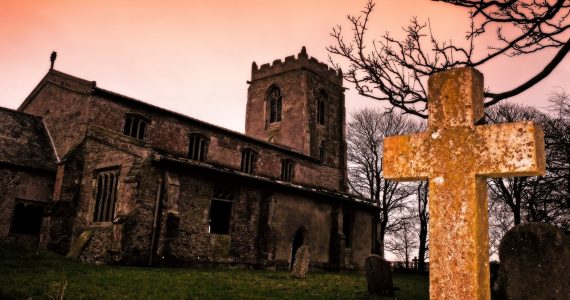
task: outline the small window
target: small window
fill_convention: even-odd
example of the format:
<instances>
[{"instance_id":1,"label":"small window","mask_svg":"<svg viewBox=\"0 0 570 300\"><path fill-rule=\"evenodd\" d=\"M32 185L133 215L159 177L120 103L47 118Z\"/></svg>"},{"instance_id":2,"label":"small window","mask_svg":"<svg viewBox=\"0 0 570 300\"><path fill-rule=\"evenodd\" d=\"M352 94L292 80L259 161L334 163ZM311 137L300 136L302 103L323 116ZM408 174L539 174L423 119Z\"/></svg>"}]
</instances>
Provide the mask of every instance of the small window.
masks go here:
<instances>
[{"instance_id":1,"label":"small window","mask_svg":"<svg viewBox=\"0 0 570 300\"><path fill-rule=\"evenodd\" d=\"M123 133L124 134L129 136L140 140L144 140L145 134L146 129L149 122L149 120L137 114L127 114L125 117L125 123Z\"/></svg>"},{"instance_id":2,"label":"small window","mask_svg":"<svg viewBox=\"0 0 570 300\"><path fill-rule=\"evenodd\" d=\"M114 216L119 173L119 169L112 169L114 170L99 171L96 175L97 184L95 194L95 207L93 217L93 222L109 222L113 220Z\"/></svg>"},{"instance_id":3,"label":"small window","mask_svg":"<svg viewBox=\"0 0 570 300\"><path fill-rule=\"evenodd\" d=\"M241 168L241 172L248 173L253 173L253 171L255 164L256 156L257 156L256 152L251 149L244 149L242 151Z\"/></svg>"},{"instance_id":4,"label":"small window","mask_svg":"<svg viewBox=\"0 0 570 300\"><path fill-rule=\"evenodd\" d=\"M191 134L189 137L189 148L188 157L193 160L202 161L204 161L205 156L207 149L207 141L203 136L196 134Z\"/></svg>"},{"instance_id":5,"label":"small window","mask_svg":"<svg viewBox=\"0 0 570 300\"><path fill-rule=\"evenodd\" d=\"M323 125L325 125L326 111L326 104L328 101L328 97L327 93L323 90L321 90L318 97L317 104L317 120L318 124Z\"/></svg>"},{"instance_id":6,"label":"small window","mask_svg":"<svg viewBox=\"0 0 570 300\"><path fill-rule=\"evenodd\" d=\"M276 86L274 86L269 89L267 96L267 100L269 104L269 116L270 114L269 123L273 123L281 121L282 117L282 95L281 90Z\"/></svg>"},{"instance_id":7,"label":"small window","mask_svg":"<svg viewBox=\"0 0 570 300\"><path fill-rule=\"evenodd\" d=\"M283 160L282 163L281 179L284 181L292 181L294 168L294 164L293 161L289 160Z\"/></svg>"},{"instance_id":8,"label":"small window","mask_svg":"<svg viewBox=\"0 0 570 300\"><path fill-rule=\"evenodd\" d=\"M231 213L233 202L235 198L235 191L231 188L218 186L214 186L212 198L210 207L209 222L209 232L216 234L228 234L229 232Z\"/></svg>"},{"instance_id":9,"label":"small window","mask_svg":"<svg viewBox=\"0 0 570 300\"><path fill-rule=\"evenodd\" d=\"M320 142L319 149L319 159L322 163L325 159L325 153L326 149L325 146L325 142L324 140Z\"/></svg>"},{"instance_id":10,"label":"small window","mask_svg":"<svg viewBox=\"0 0 570 300\"><path fill-rule=\"evenodd\" d=\"M44 209L44 205L40 203L27 202L17 201L15 206L12 220L12 224L10 229L10 233L15 234L22 234L39 235L42 223Z\"/></svg>"}]
</instances>

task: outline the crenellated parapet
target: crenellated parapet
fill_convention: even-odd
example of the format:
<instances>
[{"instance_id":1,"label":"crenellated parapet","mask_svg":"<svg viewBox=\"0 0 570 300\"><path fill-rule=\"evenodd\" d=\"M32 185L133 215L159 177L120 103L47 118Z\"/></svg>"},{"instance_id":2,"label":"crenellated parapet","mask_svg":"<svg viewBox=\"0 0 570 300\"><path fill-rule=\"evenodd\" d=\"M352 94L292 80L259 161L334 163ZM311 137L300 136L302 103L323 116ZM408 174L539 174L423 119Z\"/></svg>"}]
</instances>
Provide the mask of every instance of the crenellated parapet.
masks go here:
<instances>
[{"instance_id":1,"label":"crenellated parapet","mask_svg":"<svg viewBox=\"0 0 570 300\"><path fill-rule=\"evenodd\" d=\"M342 87L342 71L329 67L326 63L320 62L315 57L309 57L304 46L303 46L300 52L296 57L293 55L286 57L284 61L280 59L274 60L272 64L267 63L258 67L254 61L252 64L252 74L251 81L253 81L290 71L297 70L308 70Z\"/></svg>"}]
</instances>

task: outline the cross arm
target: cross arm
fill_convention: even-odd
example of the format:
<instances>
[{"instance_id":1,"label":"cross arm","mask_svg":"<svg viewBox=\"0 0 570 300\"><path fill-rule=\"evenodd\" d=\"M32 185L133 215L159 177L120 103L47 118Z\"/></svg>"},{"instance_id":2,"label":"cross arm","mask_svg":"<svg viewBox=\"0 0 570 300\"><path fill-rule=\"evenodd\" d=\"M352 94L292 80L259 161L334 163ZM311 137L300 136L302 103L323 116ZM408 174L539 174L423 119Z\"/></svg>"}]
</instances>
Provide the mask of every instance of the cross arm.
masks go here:
<instances>
[{"instance_id":1,"label":"cross arm","mask_svg":"<svg viewBox=\"0 0 570 300\"><path fill-rule=\"evenodd\" d=\"M545 171L544 134L540 126L531 122L516 122L510 123L476 126L478 135L481 140L481 150L479 154L479 164L477 174L489 177L534 176L543 175Z\"/></svg>"},{"instance_id":2,"label":"cross arm","mask_svg":"<svg viewBox=\"0 0 570 300\"><path fill-rule=\"evenodd\" d=\"M383 174L386 179L401 181L408 181L425 180L428 176L428 153L422 143L427 139L427 133L424 133L386 137L384 140L383 159Z\"/></svg>"}]
</instances>

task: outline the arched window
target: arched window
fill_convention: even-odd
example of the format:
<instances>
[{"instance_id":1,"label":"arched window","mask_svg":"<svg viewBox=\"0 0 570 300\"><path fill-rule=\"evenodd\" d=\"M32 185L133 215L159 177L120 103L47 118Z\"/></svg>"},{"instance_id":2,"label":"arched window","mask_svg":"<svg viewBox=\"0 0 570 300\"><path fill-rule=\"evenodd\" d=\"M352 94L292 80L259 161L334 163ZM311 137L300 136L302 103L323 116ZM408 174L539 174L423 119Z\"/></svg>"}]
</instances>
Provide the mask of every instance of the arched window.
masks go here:
<instances>
[{"instance_id":1,"label":"arched window","mask_svg":"<svg viewBox=\"0 0 570 300\"><path fill-rule=\"evenodd\" d=\"M267 96L267 101L269 104L269 122L272 123L281 121L282 115L282 94L280 89L276 86L272 86L269 90Z\"/></svg>"},{"instance_id":2,"label":"arched window","mask_svg":"<svg viewBox=\"0 0 570 300\"><path fill-rule=\"evenodd\" d=\"M320 90L317 102L317 120L318 124L323 125L325 125L326 115L326 104L328 101L328 95L324 89Z\"/></svg>"}]
</instances>

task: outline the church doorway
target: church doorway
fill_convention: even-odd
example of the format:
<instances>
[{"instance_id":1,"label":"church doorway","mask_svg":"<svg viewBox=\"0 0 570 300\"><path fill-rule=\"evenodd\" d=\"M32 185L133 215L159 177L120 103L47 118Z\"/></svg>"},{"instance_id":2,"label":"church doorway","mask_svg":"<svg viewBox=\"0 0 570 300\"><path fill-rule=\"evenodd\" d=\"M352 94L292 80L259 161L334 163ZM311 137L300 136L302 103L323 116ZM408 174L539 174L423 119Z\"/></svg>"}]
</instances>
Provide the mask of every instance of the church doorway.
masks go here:
<instances>
[{"instance_id":1,"label":"church doorway","mask_svg":"<svg viewBox=\"0 0 570 300\"><path fill-rule=\"evenodd\" d=\"M306 239L306 231L304 228L300 228L300 229L296 231L293 237L292 241L291 262L290 269L292 270L295 261L295 257L297 252L299 248L307 242Z\"/></svg>"}]
</instances>

